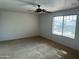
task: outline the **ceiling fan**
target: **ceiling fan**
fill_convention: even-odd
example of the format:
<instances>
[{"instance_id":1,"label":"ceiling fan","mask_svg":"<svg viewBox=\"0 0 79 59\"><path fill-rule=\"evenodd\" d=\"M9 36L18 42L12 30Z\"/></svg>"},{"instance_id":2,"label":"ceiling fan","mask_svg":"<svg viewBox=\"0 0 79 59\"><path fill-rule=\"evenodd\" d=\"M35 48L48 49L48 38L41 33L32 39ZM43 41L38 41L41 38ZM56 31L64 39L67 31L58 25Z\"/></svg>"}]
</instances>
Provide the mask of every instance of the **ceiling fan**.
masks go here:
<instances>
[{"instance_id":1,"label":"ceiling fan","mask_svg":"<svg viewBox=\"0 0 79 59\"><path fill-rule=\"evenodd\" d=\"M25 4L24 5L30 4L29 5L37 6L38 8L34 11L37 13L51 13L51 12L41 8L41 5L36 3L23 0L19 0L20 2L24 2Z\"/></svg>"},{"instance_id":2,"label":"ceiling fan","mask_svg":"<svg viewBox=\"0 0 79 59\"><path fill-rule=\"evenodd\" d=\"M40 12L44 12L49 13L47 10L43 9L40 8L40 5L36 5L39 7L34 11L38 13Z\"/></svg>"}]
</instances>

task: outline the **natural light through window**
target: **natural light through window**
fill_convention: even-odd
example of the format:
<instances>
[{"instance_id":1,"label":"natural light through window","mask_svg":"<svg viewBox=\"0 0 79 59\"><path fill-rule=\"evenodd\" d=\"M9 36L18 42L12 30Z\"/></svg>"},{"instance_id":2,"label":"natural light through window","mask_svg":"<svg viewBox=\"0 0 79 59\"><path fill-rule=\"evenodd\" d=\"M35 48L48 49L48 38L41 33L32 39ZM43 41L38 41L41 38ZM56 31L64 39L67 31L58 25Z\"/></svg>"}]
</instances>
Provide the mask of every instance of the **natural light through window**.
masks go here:
<instances>
[{"instance_id":1,"label":"natural light through window","mask_svg":"<svg viewBox=\"0 0 79 59\"><path fill-rule=\"evenodd\" d=\"M53 25L52 29L52 33L58 35L65 36L66 37L73 38L74 40L75 36L75 31L76 25L77 15L69 15L67 16L61 16L53 17L53 24L51 25Z\"/></svg>"},{"instance_id":2,"label":"natural light through window","mask_svg":"<svg viewBox=\"0 0 79 59\"><path fill-rule=\"evenodd\" d=\"M54 19L53 22L53 34L62 35L62 28L63 16L60 16L52 18Z\"/></svg>"}]
</instances>

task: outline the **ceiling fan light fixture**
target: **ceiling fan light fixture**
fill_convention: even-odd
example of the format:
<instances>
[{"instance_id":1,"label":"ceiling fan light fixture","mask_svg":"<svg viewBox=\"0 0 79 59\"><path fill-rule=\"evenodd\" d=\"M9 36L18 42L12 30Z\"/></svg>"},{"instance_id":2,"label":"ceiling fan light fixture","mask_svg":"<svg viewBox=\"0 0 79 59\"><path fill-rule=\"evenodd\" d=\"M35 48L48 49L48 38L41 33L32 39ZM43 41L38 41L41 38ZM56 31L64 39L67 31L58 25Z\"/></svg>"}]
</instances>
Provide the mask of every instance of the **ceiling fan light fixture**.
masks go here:
<instances>
[{"instance_id":1,"label":"ceiling fan light fixture","mask_svg":"<svg viewBox=\"0 0 79 59\"><path fill-rule=\"evenodd\" d=\"M37 8L35 12L41 12L42 11L39 7L38 10Z\"/></svg>"}]
</instances>

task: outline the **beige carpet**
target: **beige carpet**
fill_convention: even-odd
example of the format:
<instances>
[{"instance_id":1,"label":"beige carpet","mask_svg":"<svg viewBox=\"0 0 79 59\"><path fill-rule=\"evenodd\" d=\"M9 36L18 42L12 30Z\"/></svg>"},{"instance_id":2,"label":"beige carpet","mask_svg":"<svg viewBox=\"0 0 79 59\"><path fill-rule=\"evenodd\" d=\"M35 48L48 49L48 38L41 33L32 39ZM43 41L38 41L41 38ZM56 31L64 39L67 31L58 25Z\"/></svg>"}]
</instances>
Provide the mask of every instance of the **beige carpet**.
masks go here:
<instances>
[{"instance_id":1,"label":"beige carpet","mask_svg":"<svg viewBox=\"0 0 79 59\"><path fill-rule=\"evenodd\" d=\"M0 59L70 59L68 58L73 59L74 55L72 58L72 55L70 56L69 57L68 52L61 49L60 49L53 47L52 48L52 44L51 46L49 42L48 44L45 40L42 39L44 38L35 38L31 39L24 39L14 40L10 41L0 42Z\"/></svg>"}]
</instances>

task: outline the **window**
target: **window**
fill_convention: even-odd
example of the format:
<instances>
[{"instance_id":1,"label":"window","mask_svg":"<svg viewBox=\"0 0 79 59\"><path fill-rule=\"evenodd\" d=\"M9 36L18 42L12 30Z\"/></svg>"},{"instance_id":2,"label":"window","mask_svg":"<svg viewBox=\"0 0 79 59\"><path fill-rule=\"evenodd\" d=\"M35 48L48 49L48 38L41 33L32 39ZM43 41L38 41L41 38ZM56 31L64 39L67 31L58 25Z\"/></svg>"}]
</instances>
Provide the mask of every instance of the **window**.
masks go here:
<instances>
[{"instance_id":1,"label":"window","mask_svg":"<svg viewBox=\"0 0 79 59\"><path fill-rule=\"evenodd\" d=\"M62 35L62 28L63 16L60 16L52 18L54 19L53 22L53 34Z\"/></svg>"},{"instance_id":2,"label":"window","mask_svg":"<svg viewBox=\"0 0 79 59\"><path fill-rule=\"evenodd\" d=\"M75 36L75 29L76 25L77 15L71 15L67 16L61 16L53 17L53 22L52 33L58 35L65 36L66 37L73 38L74 40Z\"/></svg>"}]
</instances>

